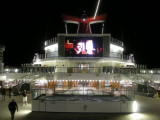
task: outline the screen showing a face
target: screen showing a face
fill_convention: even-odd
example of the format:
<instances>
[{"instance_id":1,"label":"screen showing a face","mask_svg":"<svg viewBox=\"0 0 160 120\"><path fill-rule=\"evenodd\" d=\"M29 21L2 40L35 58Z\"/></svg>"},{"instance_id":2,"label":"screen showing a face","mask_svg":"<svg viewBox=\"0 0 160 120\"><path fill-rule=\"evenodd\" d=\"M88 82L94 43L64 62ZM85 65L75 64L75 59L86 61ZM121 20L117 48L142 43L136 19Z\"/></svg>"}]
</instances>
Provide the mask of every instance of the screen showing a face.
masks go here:
<instances>
[{"instance_id":1,"label":"screen showing a face","mask_svg":"<svg viewBox=\"0 0 160 120\"><path fill-rule=\"evenodd\" d=\"M101 37L86 37L88 38L84 37L66 37L65 40L65 56L68 57L102 57L103 49L103 38Z\"/></svg>"}]
</instances>

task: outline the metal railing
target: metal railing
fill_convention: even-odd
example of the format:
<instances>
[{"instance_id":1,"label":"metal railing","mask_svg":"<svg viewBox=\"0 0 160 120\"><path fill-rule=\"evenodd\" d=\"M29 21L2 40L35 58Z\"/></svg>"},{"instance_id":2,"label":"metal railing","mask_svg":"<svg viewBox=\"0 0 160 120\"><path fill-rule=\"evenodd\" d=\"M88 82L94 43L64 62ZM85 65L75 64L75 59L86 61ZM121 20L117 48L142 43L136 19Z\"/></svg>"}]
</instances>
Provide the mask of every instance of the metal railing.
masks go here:
<instances>
[{"instance_id":1,"label":"metal railing","mask_svg":"<svg viewBox=\"0 0 160 120\"><path fill-rule=\"evenodd\" d=\"M113 38L112 37L110 42L113 44L123 47L123 42L117 39Z\"/></svg>"},{"instance_id":2,"label":"metal railing","mask_svg":"<svg viewBox=\"0 0 160 120\"><path fill-rule=\"evenodd\" d=\"M85 96L104 96L103 101L104 100L108 100L109 99L105 99L105 96L109 96L113 98L113 97L117 99L118 100L134 100L135 98L135 94L134 90L128 89L121 89L115 90L117 89L112 89L112 87L102 87L104 88L97 87L99 88L95 87L87 87L83 86L79 87L69 87L71 88L65 87L65 88L61 86L55 86L57 87L52 89L46 88L39 88L31 90L33 91L32 93L33 99L39 96L43 95L47 96L60 95L68 95Z\"/></svg>"},{"instance_id":3,"label":"metal railing","mask_svg":"<svg viewBox=\"0 0 160 120\"><path fill-rule=\"evenodd\" d=\"M119 74L160 74L160 69L150 69L139 67L141 68L131 67L124 68L108 66L98 67L82 67L84 68L78 67L60 67L48 66L44 67L38 66L23 65L21 68L19 68L13 69L12 67L10 71L9 67L7 72L5 68L4 70L4 73L54 73L58 72L69 73L102 73Z\"/></svg>"}]
</instances>

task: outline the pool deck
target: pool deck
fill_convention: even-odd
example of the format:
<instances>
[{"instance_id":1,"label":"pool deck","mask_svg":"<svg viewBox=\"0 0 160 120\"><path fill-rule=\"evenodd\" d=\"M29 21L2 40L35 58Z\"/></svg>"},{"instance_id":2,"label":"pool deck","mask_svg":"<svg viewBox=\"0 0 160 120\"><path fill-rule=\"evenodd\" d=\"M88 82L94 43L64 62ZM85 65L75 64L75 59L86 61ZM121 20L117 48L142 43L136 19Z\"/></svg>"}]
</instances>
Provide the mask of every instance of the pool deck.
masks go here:
<instances>
[{"instance_id":1,"label":"pool deck","mask_svg":"<svg viewBox=\"0 0 160 120\"><path fill-rule=\"evenodd\" d=\"M22 96L12 96L12 98L14 98L17 103L19 107L19 111L15 113L15 120L160 120L160 97L159 99L148 97L137 95L136 96L136 100L138 104L139 108L137 113L123 114L118 114L120 113L115 114L99 113L55 113L37 112L32 112L31 109L31 95L28 95L28 105L24 106L23 107L22 100ZM8 105L11 100L11 99L6 96L6 100L0 102L0 120L10 120L10 113L8 109Z\"/></svg>"}]
</instances>

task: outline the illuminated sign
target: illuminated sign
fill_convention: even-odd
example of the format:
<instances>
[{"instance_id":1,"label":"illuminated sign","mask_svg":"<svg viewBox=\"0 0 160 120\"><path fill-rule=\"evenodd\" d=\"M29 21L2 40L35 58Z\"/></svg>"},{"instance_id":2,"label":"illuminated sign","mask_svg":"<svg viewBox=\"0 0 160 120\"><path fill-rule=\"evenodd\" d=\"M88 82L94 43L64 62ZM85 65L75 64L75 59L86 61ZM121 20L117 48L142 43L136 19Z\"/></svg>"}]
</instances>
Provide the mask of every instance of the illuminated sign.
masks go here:
<instances>
[{"instance_id":1,"label":"illuminated sign","mask_svg":"<svg viewBox=\"0 0 160 120\"><path fill-rule=\"evenodd\" d=\"M65 56L68 57L102 57L103 49L103 38L101 37L66 37L65 40Z\"/></svg>"}]
</instances>

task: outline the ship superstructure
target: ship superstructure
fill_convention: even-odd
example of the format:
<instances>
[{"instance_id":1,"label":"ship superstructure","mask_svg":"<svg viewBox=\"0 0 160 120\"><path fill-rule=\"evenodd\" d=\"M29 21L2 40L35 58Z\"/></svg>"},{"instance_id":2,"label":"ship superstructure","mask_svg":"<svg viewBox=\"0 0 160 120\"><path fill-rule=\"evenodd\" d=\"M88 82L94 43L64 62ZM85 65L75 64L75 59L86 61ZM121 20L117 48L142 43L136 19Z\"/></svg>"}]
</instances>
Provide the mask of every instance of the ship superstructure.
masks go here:
<instances>
[{"instance_id":1,"label":"ship superstructure","mask_svg":"<svg viewBox=\"0 0 160 120\"><path fill-rule=\"evenodd\" d=\"M45 54L41 54L35 53L32 63L26 64L22 64L21 68L4 69L4 73L0 77L1 80L3 78L1 86L6 87L13 87L14 94L18 94L20 90L24 84L27 85L23 88L31 92L33 96L33 104L32 111L62 112L128 112L135 112L137 111L131 108L137 103L134 101L134 97L135 91L144 92L148 91L148 95L154 96L159 89L160 73L159 69L148 70L145 65L137 65L134 59L134 54L124 55L124 46L123 42L119 40L114 38L111 34L107 33L103 33L103 26L105 21L106 15L98 16L97 15L97 19L91 18L93 17L87 18L84 14L82 18L77 18L70 16L63 16L66 28L66 33L58 33L57 36L44 42L44 48ZM91 28L90 24L95 24L100 22L102 25L102 33L96 34L92 34ZM68 33L67 26L68 23L78 24L77 30L77 34ZM115 109L106 109L106 106L115 106ZM59 105L63 106L67 105L66 109L60 109ZM94 108L95 105L98 109L96 111ZM44 108L40 109L41 104ZM43 100L45 100L45 104L43 104ZM55 101L59 101L56 104ZM75 101L73 105L73 101Z\"/></svg>"}]
</instances>

